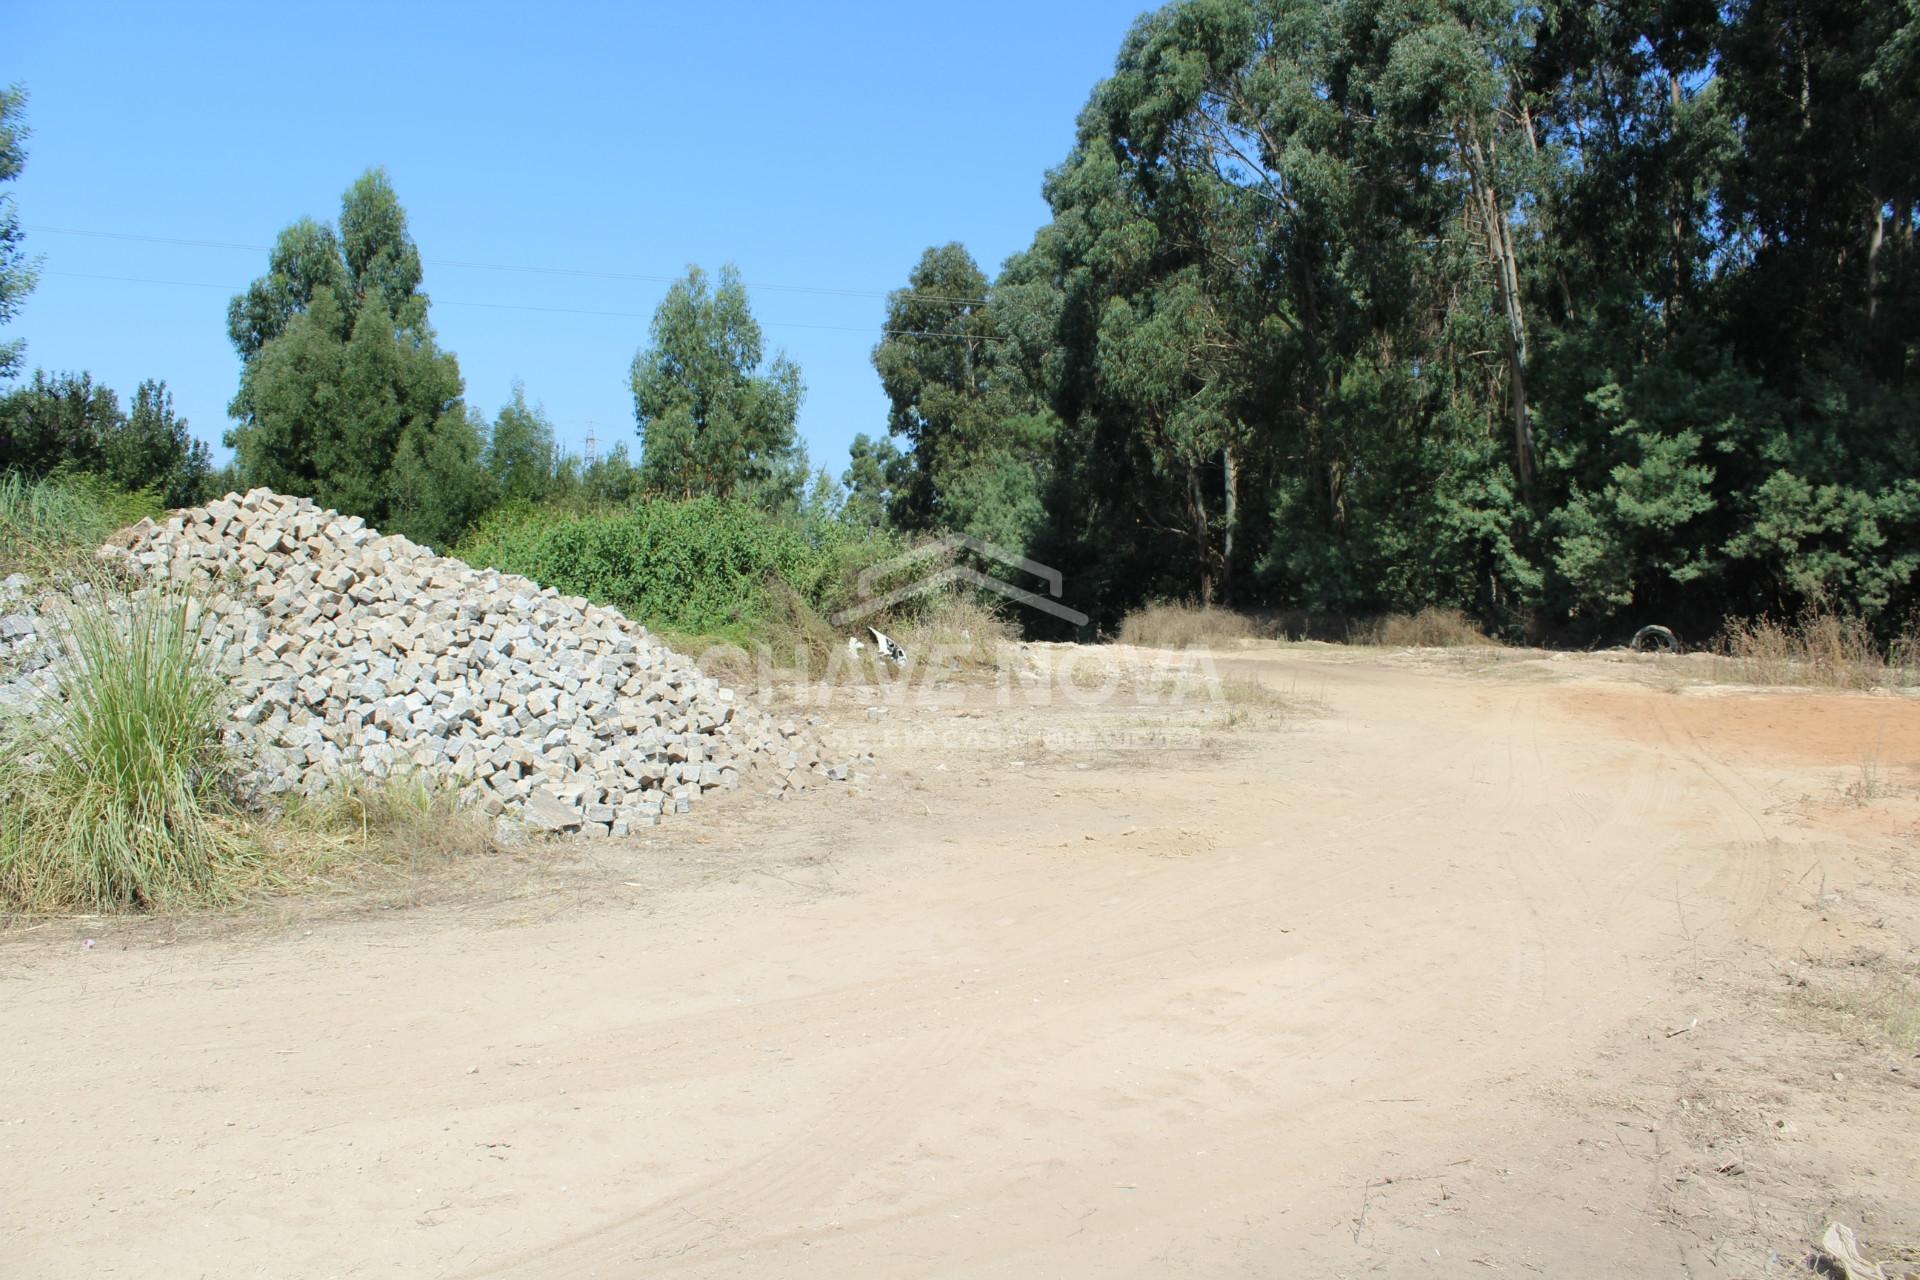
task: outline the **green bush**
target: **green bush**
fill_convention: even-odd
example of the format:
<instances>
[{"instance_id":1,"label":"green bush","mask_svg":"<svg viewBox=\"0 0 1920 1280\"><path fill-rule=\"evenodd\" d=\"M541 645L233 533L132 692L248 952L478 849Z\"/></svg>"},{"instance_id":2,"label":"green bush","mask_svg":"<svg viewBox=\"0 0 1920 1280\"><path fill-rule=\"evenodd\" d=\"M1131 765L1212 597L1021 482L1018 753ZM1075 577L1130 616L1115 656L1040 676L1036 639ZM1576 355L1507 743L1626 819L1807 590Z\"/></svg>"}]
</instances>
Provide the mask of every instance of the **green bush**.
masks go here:
<instances>
[{"instance_id":1,"label":"green bush","mask_svg":"<svg viewBox=\"0 0 1920 1280\"><path fill-rule=\"evenodd\" d=\"M223 686L214 675L207 635L193 602L182 596L147 595L115 604L97 592L75 602L65 616L67 630L55 697L41 716L0 721L0 903L19 910L140 908L229 897L234 877L254 859L224 819L220 761Z\"/></svg>"},{"instance_id":2,"label":"green bush","mask_svg":"<svg viewBox=\"0 0 1920 1280\"><path fill-rule=\"evenodd\" d=\"M482 520L456 548L456 555L472 564L520 574L562 591L615 607L653 628L681 636L715 638L744 643L783 636L791 627L795 605L825 615L855 599L860 571L903 550L898 538L827 520L808 522L782 518L743 503L700 497L689 501L650 500L630 508L576 513L513 503Z\"/></svg>"}]
</instances>

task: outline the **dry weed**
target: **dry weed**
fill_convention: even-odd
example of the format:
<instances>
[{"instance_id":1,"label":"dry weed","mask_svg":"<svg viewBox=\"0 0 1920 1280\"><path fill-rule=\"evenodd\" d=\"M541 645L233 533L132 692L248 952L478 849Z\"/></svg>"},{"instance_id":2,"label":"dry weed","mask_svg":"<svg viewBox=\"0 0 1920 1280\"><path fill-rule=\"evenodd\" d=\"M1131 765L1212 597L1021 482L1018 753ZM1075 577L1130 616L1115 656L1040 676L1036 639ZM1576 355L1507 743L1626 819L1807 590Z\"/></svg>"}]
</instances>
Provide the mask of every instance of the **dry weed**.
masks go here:
<instances>
[{"instance_id":1,"label":"dry weed","mask_svg":"<svg viewBox=\"0 0 1920 1280\"><path fill-rule=\"evenodd\" d=\"M1260 630L1255 620L1247 615L1214 606L1201 606L1182 603L1155 603L1129 613L1122 621L1118 635L1120 643L1142 647L1169 649L1228 646L1258 637Z\"/></svg>"},{"instance_id":2,"label":"dry weed","mask_svg":"<svg viewBox=\"0 0 1920 1280\"><path fill-rule=\"evenodd\" d=\"M1892 794L1893 788L1882 773L1877 758L1869 757L1861 761L1857 775L1844 789L1845 798L1856 806L1863 806Z\"/></svg>"},{"instance_id":3,"label":"dry weed","mask_svg":"<svg viewBox=\"0 0 1920 1280\"><path fill-rule=\"evenodd\" d=\"M1271 724L1295 710L1293 700L1260 681L1241 677L1229 677L1220 681L1218 692L1222 724L1226 727L1236 727L1250 723Z\"/></svg>"},{"instance_id":4,"label":"dry weed","mask_svg":"<svg viewBox=\"0 0 1920 1280\"><path fill-rule=\"evenodd\" d=\"M319 880L349 879L370 868L422 870L498 850L491 820L478 810L459 805L457 793L418 774L379 780L363 779L293 803L277 816L260 820L255 835L287 873Z\"/></svg>"},{"instance_id":5,"label":"dry weed","mask_svg":"<svg viewBox=\"0 0 1920 1280\"><path fill-rule=\"evenodd\" d=\"M1133 680L1134 691L1148 706L1164 703L1171 708L1218 709L1223 723L1234 726L1256 719L1269 724L1276 718L1311 710L1314 702L1295 693L1278 689L1257 679L1241 676L1210 677L1187 674L1183 675L1161 675Z\"/></svg>"},{"instance_id":6,"label":"dry weed","mask_svg":"<svg viewBox=\"0 0 1920 1280\"><path fill-rule=\"evenodd\" d=\"M1458 609L1429 606L1414 614L1388 614L1367 623L1357 625L1350 634L1349 643L1389 647L1428 648L1487 646L1497 643Z\"/></svg>"},{"instance_id":7,"label":"dry weed","mask_svg":"<svg viewBox=\"0 0 1920 1280\"><path fill-rule=\"evenodd\" d=\"M1920 1050L1920 970L1880 953L1860 952L1844 958L1820 959L1801 968L1793 980L1799 1000L1809 1007L1836 1016L1851 1026L1881 1035L1905 1053Z\"/></svg>"},{"instance_id":8,"label":"dry weed","mask_svg":"<svg viewBox=\"0 0 1920 1280\"><path fill-rule=\"evenodd\" d=\"M1760 685L1789 685L1855 689L1910 685L1920 678L1920 627L1912 624L1886 648L1880 646L1865 618L1832 612L1815 605L1790 622L1764 617L1729 622L1717 642L1716 674L1719 678Z\"/></svg>"},{"instance_id":9,"label":"dry weed","mask_svg":"<svg viewBox=\"0 0 1920 1280\"><path fill-rule=\"evenodd\" d=\"M1281 709L1292 707L1294 699L1259 680L1245 677L1229 676L1219 681L1219 700L1231 707Z\"/></svg>"},{"instance_id":10,"label":"dry weed","mask_svg":"<svg viewBox=\"0 0 1920 1280\"><path fill-rule=\"evenodd\" d=\"M1003 615L973 595L951 595L938 600L903 627L895 638L912 655L960 663L963 667L996 668L1005 650L1018 641L1014 628Z\"/></svg>"}]
</instances>

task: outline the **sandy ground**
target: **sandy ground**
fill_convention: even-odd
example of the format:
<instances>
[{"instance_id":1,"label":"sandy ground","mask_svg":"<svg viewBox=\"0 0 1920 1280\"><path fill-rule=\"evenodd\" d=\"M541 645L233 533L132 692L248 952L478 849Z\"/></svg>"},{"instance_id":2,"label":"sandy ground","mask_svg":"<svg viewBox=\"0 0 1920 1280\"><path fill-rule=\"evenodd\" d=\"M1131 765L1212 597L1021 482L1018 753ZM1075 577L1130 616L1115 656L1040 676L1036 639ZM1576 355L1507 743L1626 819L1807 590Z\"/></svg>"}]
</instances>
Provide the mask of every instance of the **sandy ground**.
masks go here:
<instances>
[{"instance_id":1,"label":"sandy ground","mask_svg":"<svg viewBox=\"0 0 1920 1280\"><path fill-rule=\"evenodd\" d=\"M308 901L209 920L56 922L0 939L0 1275L258 1277L1788 1275L1830 1217L1850 1222L1893 1273L1920 1265L1920 1060L1892 997L1920 961L1920 699L1694 687L1677 664L1531 655L1392 654L1296 645L1212 656L1237 692L1229 705L1060 684L1047 707L1016 686L897 698L877 723L852 705L829 712L841 742L872 741L880 761L863 782L779 804L753 796L621 846L507 856L391 894ZM1284 711L1249 701L1248 680L1291 698Z\"/></svg>"}]
</instances>

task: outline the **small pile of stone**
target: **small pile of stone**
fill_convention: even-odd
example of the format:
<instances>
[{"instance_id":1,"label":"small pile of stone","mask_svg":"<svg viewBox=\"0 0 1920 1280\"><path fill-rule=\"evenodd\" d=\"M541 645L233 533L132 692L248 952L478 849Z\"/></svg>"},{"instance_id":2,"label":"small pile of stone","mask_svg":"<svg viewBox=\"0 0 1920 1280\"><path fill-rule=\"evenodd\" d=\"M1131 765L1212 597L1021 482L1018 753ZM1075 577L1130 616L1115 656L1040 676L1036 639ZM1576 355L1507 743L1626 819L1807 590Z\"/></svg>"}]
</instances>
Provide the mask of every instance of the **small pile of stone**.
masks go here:
<instances>
[{"instance_id":1,"label":"small pile of stone","mask_svg":"<svg viewBox=\"0 0 1920 1280\"><path fill-rule=\"evenodd\" d=\"M48 626L37 611L32 581L25 574L12 574L0 580L0 677L9 672L29 675L43 668L48 660L46 643ZM0 678L0 711L24 709L30 702L28 687L22 681Z\"/></svg>"},{"instance_id":2,"label":"small pile of stone","mask_svg":"<svg viewBox=\"0 0 1920 1280\"><path fill-rule=\"evenodd\" d=\"M465 801L539 829L616 836L687 810L704 794L738 788L751 770L776 794L848 777L849 764L829 759L810 725L776 718L745 702L620 613L507 574L473 567L305 500L258 489L125 530L99 554L149 584L184 585L207 611L234 702L229 741L247 767L240 786L253 797L322 792L345 777L421 773L456 785ZM0 620L0 646L24 647L45 639L45 620L23 611Z\"/></svg>"}]
</instances>

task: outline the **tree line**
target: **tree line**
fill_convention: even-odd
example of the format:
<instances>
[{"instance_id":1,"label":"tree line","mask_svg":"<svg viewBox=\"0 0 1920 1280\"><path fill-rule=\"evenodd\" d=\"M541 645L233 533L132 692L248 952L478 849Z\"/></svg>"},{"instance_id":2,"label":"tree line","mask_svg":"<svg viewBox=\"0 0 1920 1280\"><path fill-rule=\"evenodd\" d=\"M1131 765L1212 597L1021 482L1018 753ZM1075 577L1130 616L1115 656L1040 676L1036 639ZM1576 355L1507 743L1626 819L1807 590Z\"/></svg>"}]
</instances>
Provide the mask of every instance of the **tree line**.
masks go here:
<instances>
[{"instance_id":1,"label":"tree line","mask_svg":"<svg viewBox=\"0 0 1920 1280\"><path fill-rule=\"evenodd\" d=\"M907 527L963 526L1060 567L1096 618L1162 596L1354 614L1450 604L1504 629L1595 636L1655 618L1708 630L1726 616L1830 606L1890 621L1913 609L1920 556L1920 398L1916 397L1915 199L1920 177L1920 8L1904 3L1664 0L1507 6L1468 0L1185 0L1140 19L1080 117L1076 145L1044 181L1053 219L989 282L958 244L929 250L895 299L874 361L893 404L890 441L856 444L856 474Z\"/></svg>"},{"instance_id":2,"label":"tree line","mask_svg":"<svg viewBox=\"0 0 1920 1280\"><path fill-rule=\"evenodd\" d=\"M697 266L671 287L630 370L641 456L619 443L593 460L559 450L553 424L520 384L491 420L468 403L457 356L441 348L432 326L419 252L388 174L373 168L344 192L337 223L301 218L278 234L263 275L229 303L225 328L242 366L224 440L234 459L220 471L174 410L164 381L142 382L128 411L87 373L35 375L0 396L0 473L90 475L174 507L229 490L259 485L306 496L434 546L449 546L485 515L503 506L586 509L623 506L643 497L716 497L787 516L809 503L838 512L831 481L811 473L795 427L804 390L798 367L781 353L768 358L738 272L729 265L712 280ZM35 282L36 266L21 247L17 216L10 202L0 209L0 322L10 318ZM0 182L16 177L24 161L23 92L0 93ZM0 347L0 377L17 373L22 342Z\"/></svg>"}]
</instances>

